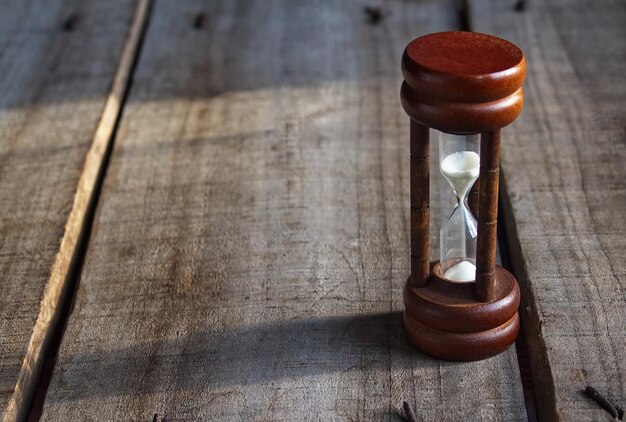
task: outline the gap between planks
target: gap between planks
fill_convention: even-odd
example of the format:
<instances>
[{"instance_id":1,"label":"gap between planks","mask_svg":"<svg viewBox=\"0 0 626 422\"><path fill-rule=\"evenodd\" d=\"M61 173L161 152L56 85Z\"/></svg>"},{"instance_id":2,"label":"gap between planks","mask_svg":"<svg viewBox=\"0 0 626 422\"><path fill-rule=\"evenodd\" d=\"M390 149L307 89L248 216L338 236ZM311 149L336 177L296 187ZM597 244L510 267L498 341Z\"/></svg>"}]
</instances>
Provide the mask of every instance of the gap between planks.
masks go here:
<instances>
[{"instance_id":1,"label":"gap between planks","mask_svg":"<svg viewBox=\"0 0 626 422\"><path fill-rule=\"evenodd\" d=\"M518 364L524 397L524 401L528 422L538 422L536 404L536 394L531 370L530 353L527 335L527 327L529 323L527 316L522 310L529 299L522 295L522 299L518 313L520 317L520 330L515 343ZM497 229L498 249L502 266L514 275L521 287L525 280L518 274L514 272L515 266L513 266L511 245L508 240L513 234L507 230L509 225L512 221L512 215L506 212L510 210L505 206L508 199L508 193L506 189L505 179L501 168L500 175L500 183L498 207L498 225Z\"/></svg>"},{"instance_id":2,"label":"gap between planks","mask_svg":"<svg viewBox=\"0 0 626 422\"><path fill-rule=\"evenodd\" d=\"M529 322L525 313L520 310L520 329L515 345L518 365L521 379L527 418L529 422L534 422L538 420L536 404L534 381L531 374L530 352L528 343L527 332ZM502 266L514 275L521 288L526 279L514 271L515 267L512 261L512 252L509 237L515 235L506 228L514 221L512 215L506 207L509 198L503 171L500 166L500 187L498 197L497 234L498 244L497 248ZM471 0L460 0L459 12L459 19L461 23L461 30L475 32L476 28L472 18ZM530 299L522 295L521 310Z\"/></svg>"},{"instance_id":3,"label":"gap between planks","mask_svg":"<svg viewBox=\"0 0 626 422\"><path fill-rule=\"evenodd\" d=\"M61 336L69 312L69 306L75 290L79 273L78 269L86 250L94 212L98 200L98 196L112 147L115 133L123 108L130 83L130 79L140 48L152 5L152 0L138 0L133 19L113 82L107 98L79 179L70 214L66 223L59 250L52 265L49 278L46 283L37 319L35 323L14 391L8 405L4 421L26 420L29 415L41 378L44 363L49 355L55 354L60 340L57 336Z\"/></svg>"},{"instance_id":4,"label":"gap between planks","mask_svg":"<svg viewBox=\"0 0 626 422\"><path fill-rule=\"evenodd\" d=\"M39 385L44 361L56 353L69 312L70 303L74 295L80 270L80 266L86 250L94 212L114 141L116 128L122 113L130 83L130 78L141 47L142 36L148 23L152 0L139 0L133 21L115 77L82 171L59 251L53 264L51 274L46 284L39 315L36 322L13 396L10 401L6 420L23 419L29 414L35 393ZM459 11L463 24L463 30L471 30L467 0L464 0ZM529 406L526 402L527 411L531 421Z\"/></svg>"}]
</instances>

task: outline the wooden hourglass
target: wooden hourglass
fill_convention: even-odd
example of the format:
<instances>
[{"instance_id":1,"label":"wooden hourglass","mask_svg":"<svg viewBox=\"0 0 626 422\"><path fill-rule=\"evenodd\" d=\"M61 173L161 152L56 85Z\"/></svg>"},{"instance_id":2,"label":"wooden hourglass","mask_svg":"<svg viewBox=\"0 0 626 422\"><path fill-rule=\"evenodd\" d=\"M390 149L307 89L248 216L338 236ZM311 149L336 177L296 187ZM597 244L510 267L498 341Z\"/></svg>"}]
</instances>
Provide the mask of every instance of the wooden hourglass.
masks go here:
<instances>
[{"instance_id":1,"label":"wooden hourglass","mask_svg":"<svg viewBox=\"0 0 626 422\"><path fill-rule=\"evenodd\" d=\"M496 264L496 239L499 166L500 129L514 121L521 111L523 103L522 83L525 77L526 67L524 56L518 47L502 39L485 34L465 32L444 32L427 35L413 40L404 51L402 62L404 81L401 90L402 105L410 117L411 225L411 275L404 288L405 328L411 342L420 350L435 357L452 360L479 360L501 353L515 341L519 330L518 308L520 300L519 286L512 274ZM442 131L440 170L454 190L459 203L441 231L441 260L431 262L429 255L429 128ZM466 208L467 192L479 173L473 189L478 193L478 209L469 205L478 223Z\"/></svg>"}]
</instances>

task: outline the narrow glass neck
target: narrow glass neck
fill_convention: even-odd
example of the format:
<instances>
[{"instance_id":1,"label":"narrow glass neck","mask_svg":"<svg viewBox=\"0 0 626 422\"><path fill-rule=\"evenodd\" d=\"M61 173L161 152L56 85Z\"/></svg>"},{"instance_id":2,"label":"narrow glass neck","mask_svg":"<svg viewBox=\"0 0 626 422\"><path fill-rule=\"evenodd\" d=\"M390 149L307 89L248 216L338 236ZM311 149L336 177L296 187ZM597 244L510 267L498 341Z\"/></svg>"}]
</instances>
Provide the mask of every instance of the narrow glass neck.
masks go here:
<instances>
[{"instance_id":1,"label":"narrow glass neck","mask_svg":"<svg viewBox=\"0 0 626 422\"><path fill-rule=\"evenodd\" d=\"M469 192L471 191L467 190L464 196L460 196L456 190L454 190L454 194L456 201L456 206L468 207L467 200L468 202Z\"/></svg>"}]
</instances>

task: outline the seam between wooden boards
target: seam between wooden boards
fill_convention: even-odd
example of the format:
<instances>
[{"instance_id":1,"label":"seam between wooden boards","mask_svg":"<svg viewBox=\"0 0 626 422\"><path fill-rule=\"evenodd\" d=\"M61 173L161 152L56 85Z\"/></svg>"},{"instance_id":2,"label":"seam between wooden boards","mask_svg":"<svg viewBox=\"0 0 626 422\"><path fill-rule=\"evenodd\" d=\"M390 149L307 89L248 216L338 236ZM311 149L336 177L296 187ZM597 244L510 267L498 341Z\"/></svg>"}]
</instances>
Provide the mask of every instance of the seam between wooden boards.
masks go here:
<instances>
[{"instance_id":1,"label":"seam between wooden boards","mask_svg":"<svg viewBox=\"0 0 626 422\"><path fill-rule=\"evenodd\" d=\"M550 370L545 342L541 332L534 291L529 287L529 275L521 252L522 248L518 235L516 222L506 183L506 178L501 179L501 197L503 228L503 234L506 238L511 269L519 283L522 295L519 313L522 321L522 329L519 334L525 337L526 351L530 364L533 392L535 399L532 410L537 418L549 416L550 412L546 413L548 406L551 412L550 418L556 418L556 395L553 376Z\"/></svg>"},{"instance_id":2,"label":"seam between wooden boards","mask_svg":"<svg viewBox=\"0 0 626 422\"><path fill-rule=\"evenodd\" d=\"M522 294L520 306L518 311L521 322L521 328L515 344L516 349L523 348L528 359L527 366L522 364L517 353L517 359L522 379L525 370L529 370L531 378L530 386L524 385L524 400L528 421L537 421L541 410L537 408L545 405L550 402L551 410L556 416L556 396L553 377L549 368L546 346L539 327L539 320L534 293L529 286L529 276L521 252L521 247L507 183L505 173L500 167L500 182L498 212L499 225L498 230L498 235L501 251L505 256L503 264L514 276L518 282ZM462 0L463 11L469 31L477 31L474 16L475 12L471 0ZM514 7L519 11L523 11L525 7L524 0L520 0ZM538 404L537 395L543 397ZM539 341L528 341L536 337ZM519 337L524 338L521 346ZM521 383L526 384L523 378Z\"/></svg>"},{"instance_id":3,"label":"seam between wooden boards","mask_svg":"<svg viewBox=\"0 0 626 422\"><path fill-rule=\"evenodd\" d=\"M529 340L530 336L538 335L533 331L534 317L527 311L535 301L533 292L528 287L528 275L523 264L519 259L520 245L515 226L515 221L507 188L505 176L501 170L500 177L500 183L498 211L498 238L503 267L510 271L516 277L522 293L520 306L518 312L520 319L520 330L515 345L517 353L517 358L524 395L527 417L529 422L534 422L538 420L536 400L537 383L532 371L535 367L540 367L542 360L546 360L545 345L542 338L543 350L531 347ZM541 381L547 383L546 388L552 388L552 398L554 395L553 380L551 379Z\"/></svg>"},{"instance_id":4,"label":"seam between wooden boards","mask_svg":"<svg viewBox=\"0 0 626 422\"><path fill-rule=\"evenodd\" d=\"M213 414L225 419L251 418L264 407L269 419L310 413L323 419L368 417L375 420L395 414L402 397L426 396L416 408L426 419L456 418L442 394L461 394L475 416L522 420L524 411L513 351L498 359L490 372L487 364L440 364L412 350L403 336L400 313L388 314L389 298L401 309L401 289L407 273L403 269L388 281L389 264L407 269L406 212L394 206L409 197L401 185L406 148L395 148L394 138L408 139L408 121L403 122L396 91L400 83L398 65L387 57L400 57L402 44L413 36L412 27L440 29L456 15L439 15L430 27L428 12L413 4L387 27L372 28L359 16L360 6L338 4L293 6L286 2L208 8L211 23L205 33L190 32L190 17L199 10L192 4L162 8L166 3L156 3L115 147L94 225L74 315L70 319L45 407L45 418L88 418L107 408L121 419L146 419L146 410L181 418ZM301 47L319 43L321 59L334 56L347 42L372 55L347 55L348 61L332 66L309 66ZM99 295L119 284L124 297L120 301ZM474 395L464 395L462 385L477 382L483 387ZM217 41L210 54L196 50L208 37ZM105 309L113 318L97 318L85 326L84 318ZM342 28L334 37L326 19L333 14ZM320 305L302 305L300 291L308 292ZM154 116L168 116L164 129L152 128ZM490 401L482 410L472 405L476 395ZM306 198L321 209L312 215L302 203ZM266 111L247 121L243 118L260 106ZM236 373L218 363L225 359L237 365ZM257 74L271 56L277 57L265 73ZM294 38L308 20L307 38ZM162 38L178 48L164 48L154 41ZM119 258L127 269L113 276ZM305 343L287 341L292 334L305 338ZM447 204L447 186L436 203ZM386 40L403 40L390 51ZM141 183L128 185L129 178L138 175ZM133 349L149 344L146 355ZM301 349L318 356L311 362ZM175 71L154 65L175 64ZM392 244L385 245L387 224ZM183 62L171 61L185 51ZM127 353L139 359L118 359ZM135 319L134 312L149 312ZM168 76L165 86L159 73Z\"/></svg>"},{"instance_id":5,"label":"seam between wooden boards","mask_svg":"<svg viewBox=\"0 0 626 422\"><path fill-rule=\"evenodd\" d=\"M554 189L552 185L548 188L536 188L507 195L503 197L505 206L503 210L508 224L507 230L513 264L522 288L522 307L520 311L527 319L528 323L524 328L528 340L528 346L531 352L533 382L537 393L537 410L541 419L552 420L571 419L576 415L575 420L605 420L601 410L595 410L590 401L582 397L582 389L589 379L594 379L594 375L588 376L586 368L590 360L582 361L586 347L581 347L577 354L572 355L576 364L562 364L563 349L555 348L555 337L561 345L560 337L564 333L554 326L558 325L547 318L542 309L553 300L540 285L546 282L542 279L541 262L536 261L529 267L528 263L533 260L531 252L538 242L529 242L529 218L518 218L517 212L524 209L528 212L528 207L521 207L520 203L526 196L533 198L535 194ZM563 86L573 93L568 98L568 102L578 106L595 103L589 95L588 87L578 74L576 60L570 58L571 49L567 49L563 43L563 38L551 13L547 4L540 2L535 7L528 9L530 16L519 13L518 18L522 23L519 28L507 30L516 19L513 11L521 12L525 9L521 0L514 5L510 4L507 10L498 3L474 1L481 9L474 16L478 21L482 20L479 28L494 31L505 36L518 38L523 48L525 47L530 55L534 54L536 62L553 60L557 63L565 63L560 69L564 74L564 85L558 87L550 100L559 104L562 97L555 94L563 91ZM558 133L559 124L564 123L569 126L569 131L577 135L568 140L565 150L574 153L574 168L581 177L584 173L581 165L580 144L589 132L599 129L595 124L591 125L586 121L595 121L599 115L584 107L582 111L572 112L570 107L563 107L554 112L541 108L537 115L545 111L546 121L528 123L530 128L534 128L535 133L547 133L552 141L553 133ZM565 224L560 231L563 235L571 235L577 244L567 244L568 250L579 251L589 265L589 260L586 254L592 248L582 243L577 230L572 230ZM536 26L530 25L540 13L545 16L550 24L546 30L547 36L536 38L529 35ZM593 189L588 189L582 177L582 183L576 187L584 199L575 205L555 199L556 203L566 207L571 217L570 207L589 203L589 194ZM538 79L542 77L553 83L556 75L546 71L552 66L549 63L533 68L533 73ZM600 295L599 281L602 277L590 267L581 279L589 279L596 293ZM602 311L598 319L606 317L602 297L585 294L584 299L578 299L577 304L583 301L591 306L597 299ZM573 323L570 319L571 314L564 312L553 320L566 318L573 332L575 326L580 327L580 323L589 321L593 324L598 320L594 317L586 320L582 319ZM612 380L603 364L601 369L589 372L601 373L595 376L596 381L607 382L610 389ZM600 241L599 253L606 258L611 266L611 275L615 276L610 257L606 255L604 247ZM517 179L517 184L505 184L505 190L510 189L520 190L520 179L511 175L511 179ZM593 217L593 212L589 209L593 237L598 235ZM562 179L563 163L556 160L552 164L558 171ZM572 273L556 275L550 273L550 279L572 276ZM528 128L523 132L517 128L518 136L528 136ZM548 45L552 52L559 50L554 56L546 55ZM530 88L536 91L540 90L539 85L530 83ZM598 329L589 339L596 339L600 338ZM561 180L555 187L570 187ZM536 215L533 224L544 222ZM562 308L571 311L573 305L567 304ZM526 183L536 183L537 178L530 178ZM529 202L537 208L537 198ZM614 363L619 364L613 348ZM538 101L539 106L546 107L544 101ZM614 384L619 392L619 382ZM572 222L580 221L572 216ZM605 225L613 230L616 226ZM611 336L609 331L608 341L611 342ZM578 343L578 337L571 335ZM585 418L583 412L590 412ZM604 146L602 141L595 144ZM581 275L582 270L573 275ZM598 178L597 173L590 173ZM501 17L502 23L497 23ZM597 340L594 345L601 343Z\"/></svg>"},{"instance_id":6,"label":"seam between wooden boards","mask_svg":"<svg viewBox=\"0 0 626 422\"><path fill-rule=\"evenodd\" d=\"M505 173L501 168L499 200L499 213L501 237L506 244L510 270L517 280L522 294L519 312L521 323L521 328L519 336L523 336L531 373L532 393L535 399L539 395L539 400L535 400L530 410L528 400L525 396L525 401L528 419L535 418L543 418L556 419L556 394L552 374L550 370L547 356L546 345L541 333L534 292L529 286L529 275L521 251L521 245ZM472 9L471 0L467 0L468 12L468 21L472 32L478 28L474 18L476 11ZM521 362L518 355L518 363L522 372Z\"/></svg>"},{"instance_id":7,"label":"seam between wooden boards","mask_svg":"<svg viewBox=\"0 0 626 422\"><path fill-rule=\"evenodd\" d=\"M532 368L540 361L548 361L542 338L543 351L532 348L529 344L528 337L533 334L532 330L534 319L525 311L529 304L534 302L534 296L528 287L528 276L524 268L517 259L519 255L519 240L516 236L515 221L510 203L510 199L504 173L500 167L498 210L497 218L498 224L498 249L500 253L501 265L513 274L518 282L522 293L520 307L518 311L520 318L521 328L515 343L516 355L523 390L527 421L532 422L537 421L536 395L535 380L531 374L530 384L524 377L529 370L533 375ZM476 27L473 17L472 0L460 0L459 15L462 25L461 30L466 31L476 32ZM554 388L552 379L549 379L546 388L551 389L554 398ZM520 349L526 356L526 365L521 361L519 355Z\"/></svg>"},{"instance_id":8,"label":"seam between wooden boards","mask_svg":"<svg viewBox=\"0 0 626 422\"><path fill-rule=\"evenodd\" d=\"M91 224L90 217L98 200L98 193L112 147L116 128L121 115L132 72L135 64L151 8L152 0L138 0L134 15L115 75L90 147L87 153L74 197L71 211L67 220L60 246L50 271L50 276L46 282L38 316L33 329L15 388L8 405L4 421L25 420L28 416L39 381L44 361L52 343L54 333L59 324L64 324L60 317L64 309L73 295L70 291L72 269L84 254L87 246L87 238L82 245L81 239L89 231Z\"/></svg>"}]
</instances>

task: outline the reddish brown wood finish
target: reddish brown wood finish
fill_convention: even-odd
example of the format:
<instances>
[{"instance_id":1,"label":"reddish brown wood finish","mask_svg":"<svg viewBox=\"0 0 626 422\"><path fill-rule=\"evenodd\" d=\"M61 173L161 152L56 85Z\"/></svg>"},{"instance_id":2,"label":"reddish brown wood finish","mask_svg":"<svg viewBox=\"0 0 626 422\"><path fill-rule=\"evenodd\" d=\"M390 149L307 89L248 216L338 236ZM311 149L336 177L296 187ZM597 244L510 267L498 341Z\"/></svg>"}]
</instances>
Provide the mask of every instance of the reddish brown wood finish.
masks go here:
<instances>
[{"instance_id":1,"label":"reddish brown wood finish","mask_svg":"<svg viewBox=\"0 0 626 422\"><path fill-rule=\"evenodd\" d=\"M490 330L474 333L458 333L442 331L421 324L412 318L405 311L404 318L405 326L409 339L413 345L423 352L436 358L457 361L472 361L485 359L494 356L507 350L517 337L519 330L519 316L517 312L512 319L503 325Z\"/></svg>"},{"instance_id":2,"label":"reddish brown wood finish","mask_svg":"<svg viewBox=\"0 0 626 422\"><path fill-rule=\"evenodd\" d=\"M499 326L510 320L517 311L520 297L519 288L512 275L501 267L497 266L498 283L495 292L496 300L489 303L479 302L475 300L472 289L473 283L464 283L452 282L443 278L440 263L436 261L431 264L431 272L428 282L428 288L412 289L407 285L404 294L406 310L413 318L422 324L436 328L443 331L462 333L470 333L488 330Z\"/></svg>"},{"instance_id":3,"label":"reddish brown wood finish","mask_svg":"<svg viewBox=\"0 0 626 422\"><path fill-rule=\"evenodd\" d=\"M428 35L414 40L407 46L402 59L402 69L405 80L401 89L402 105L411 118L411 274L404 291L405 313L405 327L409 338L416 347L430 355L450 360L470 360L483 359L501 352L513 343L519 330L518 308L520 299L518 283L511 274L495 264L496 248L500 129L509 124L520 114L523 103L522 85L527 67L522 52L511 43L489 35L464 32L445 32ZM454 283L443 279L438 263L428 264L428 193L429 178L428 161L428 127L451 133L481 133L481 165L480 176L469 198L470 208L478 220L476 283Z\"/></svg>"},{"instance_id":4,"label":"reddish brown wood finish","mask_svg":"<svg viewBox=\"0 0 626 422\"><path fill-rule=\"evenodd\" d=\"M425 285L430 272L429 241L429 168L428 160L429 156L429 128L411 120L410 133L410 142L411 212L411 284L415 287L421 287Z\"/></svg>"},{"instance_id":5,"label":"reddish brown wood finish","mask_svg":"<svg viewBox=\"0 0 626 422\"><path fill-rule=\"evenodd\" d=\"M469 32L456 31L430 34L413 40L406 48L402 60L403 75L407 84L422 95L444 101L464 103L482 103L499 100L508 97L520 89L526 73L526 65L522 51L515 45L500 38L485 34Z\"/></svg>"},{"instance_id":6,"label":"reddish brown wood finish","mask_svg":"<svg viewBox=\"0 0 626 422\"><path fill-rule=\"evenodd\" d=\"M413 40L406 48L402 58L404 82L401 89L402 106L412 119L426 126L450 133L474 133L498 130L514 121L521 111L523 103L523 92L521 88L526 72L526 62L520 49L507 41L485 34L465 32L444 32L427 35Z\"/></svg>"},{"instance_id":7,"label":"reddish brown wood finish","mask_svg":"<svg viewBox=\"0 0 626 422\"><path fill-rule=\"evenodd\" d=\"M520 114L523 103L523 93L521 89L510 96L498 101L483 103L456 103L444 101L422 95L411 88L405 81L401 89L402 104L405 110L413 119L423 125L437 129L444 132L459 134L472 133L497 130L512 123Z\"/></svg>"},{"instance_id":8,"label":"reddish brown wood finish","mask_svg":"<svg viewBox=\"0 0 626 422\"><path fill-rule=\"evenodd\" d=\"M490 302L496 300L496 252L497 230L498 193L499 185L500 130L481 134L480 171L480 176L481 181L479 199L478 231L476 259L476 296L479 301Z\"/></svg>"},{"instance_id":9,"label":"reddish brown wood finish","mask_svg":"<svg viewBox=\"0 0 626 422\"><path fill-rule=\"evenodd\" d=\"M494 302L486 303L475 301L472 289L472 283L454 283L443 278L439 261L431 263L431 273L426 288L413 288L408 280L403 293L405 306L404 318L406 331L412 343L423 352L436 357L452 360L475 360L487 358L506 350L514 341L519 330L519 319L517 310L520 302L520 292L518 284L512 275L500 266L496 266L496 285Z\"/></svg>"}]
</instances>

